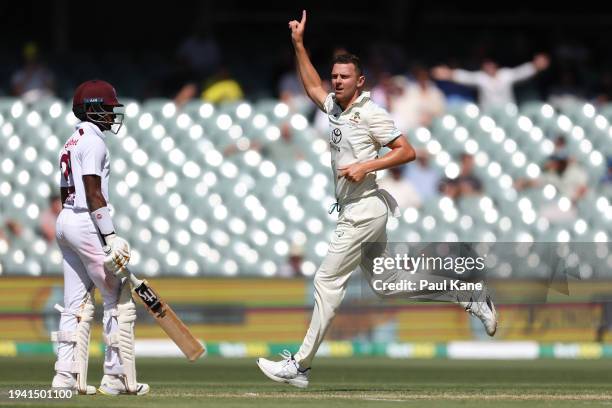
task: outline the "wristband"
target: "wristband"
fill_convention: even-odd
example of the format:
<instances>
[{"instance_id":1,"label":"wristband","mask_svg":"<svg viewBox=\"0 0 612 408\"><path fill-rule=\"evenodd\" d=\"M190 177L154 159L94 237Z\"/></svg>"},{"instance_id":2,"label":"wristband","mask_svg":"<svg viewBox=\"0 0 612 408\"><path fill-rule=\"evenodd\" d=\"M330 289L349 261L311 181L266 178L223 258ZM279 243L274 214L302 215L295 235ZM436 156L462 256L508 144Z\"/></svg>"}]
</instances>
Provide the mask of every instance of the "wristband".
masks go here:
<instances>
[{"instance_id":1,"label":"wristband","mask_svg":"<svg viewBox=\"0 0 612 408\"><path fill-rule=\"evenodd\" d=\"M92 212L91 213L92 218L98 230L103 237L111 234L115 233L115 229L110 214L109 208L105 206L98 209Z\"/></svg>"}]
</instances>

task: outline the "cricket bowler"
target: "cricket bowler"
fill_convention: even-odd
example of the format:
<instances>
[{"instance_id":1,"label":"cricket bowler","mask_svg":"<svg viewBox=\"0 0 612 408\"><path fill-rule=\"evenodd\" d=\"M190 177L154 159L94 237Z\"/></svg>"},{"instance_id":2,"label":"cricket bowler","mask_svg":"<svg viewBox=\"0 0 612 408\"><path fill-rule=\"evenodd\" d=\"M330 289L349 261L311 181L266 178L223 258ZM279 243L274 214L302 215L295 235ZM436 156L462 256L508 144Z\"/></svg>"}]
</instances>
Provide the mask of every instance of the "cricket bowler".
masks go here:
<instances>
[{"instance_id":1,"label":"cricket bowler","mask_svg":"<svg viewBox=\"0 0 612 408\"><path fill-rule=\"evenodd\" d=\"M56 222L56 236L63 258L64 290L64 306L55 305L61 313L59 330L51 334L51 339L57 343L57 359L52 387L73 389L81 394L95 394L97 389L87 384L88 354L91 326L94 315L94 287L100 291L103 301L103 335L106 346L104 362L104 374L98 391L107 395L130 394L143 395L149 392L149 385L136 382L134 343L134 322L136 318L136 310L124 268L130 260L130 247L126 240L116 235L108 204L108 188L110 165L109 153L105 143L105 131L118 132L123 122L123 114L114 110L123 106L118 101L115 89L107 81L91 80L82 84L76 89L73 99L73 113L81 122L76 125L76 130L64 145L59 157L61 176L60 189L63 208Z\"/></svg>"},{"instance_id":2,"label":"cricket bowler","mask_svg":"<svg viewBox=\"0 0 612 408\"><path fill-rule=\"evenodd\" d=\"M314 276L315 302L311 322L299 351L294 355L285 350L282 361L276 362L259 357L257 364L266 376L273 380L304 388L308 386L311 363L326 333L345 294L348 281L353 270L360 265L366 274L373 274L367 262L361 259L361 244L365 242L387 242L386 227L389 211L397 211L397 204L389 194L379 189L376 180L376 171L402 165L415 159L415 151L404 136L398 131L388 113L372 101L368 92L364 92L365 79L359 59L353 55L339 55L334 58L331 76L333 92L328 95L324 89L319 76L309 59L303 40L307 16L304 10L300 21L292 20L289 24L299 73L306 92L312 101L328 115L330 127L329 138L331 153L331 166L335 183L336 207L339 213L335 234L330 242L328 253ZM488 334L492 335L496 332L497 320L495 309L489 297L457 302L482 321ZM383 156L378 158L378 150L384 146L391 150Z\"/></svg>"}]
</instances>

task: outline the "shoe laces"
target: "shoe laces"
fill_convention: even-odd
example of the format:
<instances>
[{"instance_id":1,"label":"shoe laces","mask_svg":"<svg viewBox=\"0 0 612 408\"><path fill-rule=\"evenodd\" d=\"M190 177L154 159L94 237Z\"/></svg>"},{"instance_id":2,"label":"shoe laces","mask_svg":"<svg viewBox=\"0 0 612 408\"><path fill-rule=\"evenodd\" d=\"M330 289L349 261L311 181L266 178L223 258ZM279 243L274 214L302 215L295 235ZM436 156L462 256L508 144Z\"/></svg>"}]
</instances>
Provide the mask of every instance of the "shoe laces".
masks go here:
<instances>
[{"instance_id":1,"label":"shoe laces","mask_svg":"<svg viewBox=\"0 0 612 408\"><path fill-rule=\"evenodd\" d=\"M287 369L287 366L294 365L297 369L297 364L296 364L292 354L289 350L285 349L280 353L279 354L283 359L284 365L283 363L283 368Z\"/></svg>"},{"instance_id":2,"label":"shoe laces","mask_svg":"<svg viewBox=\"0 0 612 408\"><path fill-rule=\"evenodd\" d=\"M285 349L279 354L282 358L286 360L286 359L290 360L294 358L293 357L290 351L286 349Z\"/></svg>"}]
</instances>

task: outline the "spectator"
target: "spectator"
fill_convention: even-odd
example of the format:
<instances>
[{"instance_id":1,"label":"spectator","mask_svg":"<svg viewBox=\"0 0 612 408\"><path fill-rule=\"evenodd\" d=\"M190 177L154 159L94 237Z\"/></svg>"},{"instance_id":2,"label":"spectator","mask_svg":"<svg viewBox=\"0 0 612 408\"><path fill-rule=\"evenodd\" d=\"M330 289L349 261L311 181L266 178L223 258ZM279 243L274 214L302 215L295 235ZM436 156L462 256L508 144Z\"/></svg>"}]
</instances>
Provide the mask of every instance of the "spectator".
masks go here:
<instances>
[{"instance_id":1,"label":"spectator","mask_svg":"<svg viewBox=\"0 0 612 408\"><path fill-rule=\"evenodd\" d=\"M284 278L294 278L303 276L302 270L303 256L303 247L296 244L292 244L289 251L289 255L286 263L280 266L278 276Z\"/></svg>"},{"instance_id":2,"label":"spectator","mask_svg":"<svg viewBox=\"0 0 612 408\"><path fill-rule=\"evenodd\" d=\"M17 221L13 219L9 218L4 218L0 213L0 245L10 245L11 241L15 239L20 240L24 238L26 234L24 232L23 226Z\"/></svg>"},{"instance_id":3,"label":"spectator","mask_svg":"<svg viewBox=\"0 0 612 408\"><path fill-rule=\"evenodd\" d=\"M473 173L474 165L474 157L470 154L464 152L461 156L461 165L458 177L451 179L446 178L441 182L440 191L445 195L455 199L460 199L460 198L472 195L477 195L482 193L482 181Z\"/></svg>"},{"instance_id":4,"label":"spectator","mask_svg":"<svg viewBox=\"0 0 612 408\"><path fill-rule=\"evenodd\" d=\"M54 95L54 77L52 73L39 59L39 53L37 45L31 42L25 45L23 50L24 66L14 73L11 79L12 94L21 97L27 103L32 103L45 97L49 97Z\"/></svg>"},{"instance_id":5,"label":"spectator","mask_svg":"<svg viewBox=\"0 0 612 408\"><path fill-rule=\"evenodd\" d=\"M230 156L248 149L258 151L265 158L270 160L275 163L281 163L290 164L296 161L304 158L304 153L294 139L293 130L288 120L279 124L280 139L273 141L269 140L264 130L249 132L237 142L231 138L226 138L218 142L217 146L224 156ZM248 138L248 145L244 145L244 138Z\"/></svg>"},{"instance_id":6,"label":"spectator","mask_svg":"<svg viewBox=\"0 0 612 408\"><path fill-rule=\"evenodd\" d=\"M60 197L56 195L52 195L49 200L49 207L40 215L39 231L42 236L46 241L50 243L55 240L55 230L56 220L58 216L62 209L62 204L60 200Z\"/></svg>"},{"instance_id":7,"label":"spectator","mask_svg":"<svg viewBox=\"0 0 612 408\"><path fill-rule=\"evenodd\" d=\"M549 184L553 185L562 195L570 199L572 206L567 209L561 209L556 201L543 205L539 212L541 216L554 223L572 221L576 219L577 215L575 204L579 200L586 194L588 182L588 173L580 166L576 160L566 155L556 154L547 159L543 167L543 171L540 177L534 180L518 180L515 185L518 191L527 188L541 188Z\"/></svg>"},{"instance_id":8,"label":"spectator","mask_svg":"<svg viewBox=\"0 0 612 408\"><path fill-rule=\"evenodd\" d=\"M294 57L293 53L287 53L284 57L281 72L283 72L278 81L278 96L280 100L288 105L293 112L306 112L309 114L314 111L316 107L310 100L306 94L300 79L294 66Z\"/></svg>"},{"instance_id":9,"label":"spectator","mask_svg":"<svg viewBox=\"0 0 612 408\"><path fill-rule=\"evenodd\" d=\"M193 82L188 82L183 85L175 96L174 96L173 100L175 104L179 108L183 106L188 102L196 97L199 91L198 85Z\"/></svg>"},{"instance_id":10,"label":"spectator","mask_svg":"<svg viewBox=\"0 0 612 408\"><path fill-rule=\"evenodd\" d=\"M398 96L391 98L390 112L398 128L405 134L414 129L421 126L429 126L434 118L444 113L445 105L445 98L442 92L430 79L428 71L424 67L418 66L413 69L412 74L414 82L406 80L406 78L400 76L394 78L395 86L400 90Z\"/></svg>"},{"instance_id":11,"label":"spectator","mask_svg":"<svg viewBox=\"0 0 612 408\"><path fill-rule=\"evenodd\" d=\"M419 208L422 204L422 200L417 191L411 182L402 177L402 167L395 167L388 170L388 174L378 182L380 189L384 189L394 197L398 204L398 207L402 210L412 207Z\"/></svg>"},{"instance_id":12,"label":"spectator","mask_svg":"<svg viewBox=\"0 0 612 408\"><path fill-rule=\"evenodd\" d=\"M482 182L473 172L475 163L473 155L464 152L461 156L461 160L460 175L453 181L457 184L459 191L458 193L460 197L481 194L482 192Z\"/></svg>"},{"instance_id":13,"label":"spectator","mask_svg":"<svg viewBox=\"0 0 612 408\"><path fill-rule=\"evenodd\" d=\"M182 106L190 100L196 97L201 91L200 87L203 81L215 73L219 68L221 57L218 45L207 25L203 25L203 27L182 42L176 55L176 62L170 73L165 76L162 81L162 95L174 95L174 101L177 106Z\"/></svg>"},{"instance_id":14,"label":"spectator","mask_svg":"<svg viewBox=\"0 0 612 408\"><path fill-rule=\"evenodd\" d=\"M441 179L438 188L441 195L451 198L453 200L457 200L459 197L459 191L458 184L454 182L454 180L445 177L445 178Z\"/></svg>"},{"instance_id":15,"label":"spectator","mask_svg":"<svg viewBox=\"0 0 612 408\"><path fill-rule=\"evenodd\" d=\"M391 106L391 100L395 95L399 94L400 90L395 85L392 77L390 73L384 71L379 74L377 79L376 84L371 90L371 99L376 103L385 109L389 110Z\"/></svg>"},{"instance_id":16,"label":"spectator","mask_svg":"<svg viewBox=\"0 0 612 408\"><path fill-rule=\"evenodd\" d=\"M596 90L596 94L595 103L601 106L606 104L612 102L612 71L606 70L600 74L600 79L597 85Z\"/></svg>"},{"instance_id":17,"label":"spectator","mask_svg":"<svg viewBox=\"0 0 612 408\"><path fill-rule=\"evenodd\" d=\"M603 187L607 187L608 188L612 187L612 156L607 157L607 172L602 178L600 182Z\"/></svg>"},{"instance_id":18,"label":"spectator","mask_svg":"<svg viewBox=\"0 0 612 408\"><path fill-rule=\"evenodd\" d=\"M421 200L426 201L438 195L437 187L440 181L440 173L430 166L429 161L429 156L426 150L417 150L417 154L415 162L405 168L407 172L405 177L414 187Z\"/></svg>"},{"instance_id":19,"label":"spectator","mask_svg":"<svg viewBox=\"0 0 612 408\"><path fill-rule=\"evenodd\" d=\"M10 219L6 220L5 225L7 229L12 237L20 238L24 236L24 230L22 225L17 221L13 219Z\"/></svg>"},{"instance_id":20,"label":"spectator","mask_svg":"<svg viewBox=\"0 0 612 408\"><path fill-rule=\"evenodd\" d=\"M282 75L279 81L279 99L288 105L293 112L301 112L306 107L312 107L314 110L314 106L305 93L303 87L295 70L289 70Z\"/></svg>"},{"instance_id":21,"label":"spectator","mask_svg":"<svg viewBox=\"0 0 612 408\"><path fill-rule=\"evenodd\" d=\"M295 143L291 127L288 122L285 122L280 125L281 139L276 141L265 143L261 149L263 156L275 163L284 162L291 163L304 158L304 155L300 148Z\"/></svg>"},{"instance_id":22,"label":"spectator","mask_svg":"<svg viewBox=\"0 0 612 408\"><path fill-rule=\"evenodd\" d=\"M555 107L555 108L563 110L570 109L578 104L582 104L586 101L584 87L578 83L578 75L573 69L565 68L560 71L560 82L551 87L548 99L549 103Z\"/></svg>"},{"instance_id":23,"label":"spectator","mask_svg":"<svg viewBox=\"0 0 612 408\"><path fill-rule=\"evenodd\" d=\"M2 214L0 214L0 245L4 244L8 244L8 239L4 230L4 225L5 223Z\"/></svg>"},{"instance_id":24,"label":"spectator","mask_svg":"<svg viewBox=\"0 0 612 408\"><path fill-rule=\"evenodd\" d=\"M231 77L230 72L224 67L222 67L214 78L210 82L208 86L201 92L201 98L206 101L212 103L219 103L237 101L244 98L243 90L237 80Z\"/></svg>"},{"instance_id":25,"label":"spectator","mask_svg":"<svg viewBox=\"0 0 612 408\"><path fill-rule=\"evenodd\" d=\"M566 139L564 135L560 134L555 138L553 155L550 157L557 156L566 156L567 154L567 150Z\"/></svg>"},{"instance_id":26,"label":"spectator","mask_svg":"<svg viewBox=\"0 0 612 408\"><path fill-rule=\"evenodd\" d=\"M509 103L515 103L515 100L512 87L515 83L530 78L540 71L547 69L549 65L549 59L547 55L543 54L537 54L531 61L514 68L499 68L498 64L491 59L485 59L482 63L480 71L468 71L460 69L452 69L444 65L436 67L432 69L432 77L437 80L452 81L465 85L477 87L479 92L479 100L480 106L484 109L489 109L503 107Z\"/></svg>"},{"instance_id":27,"label":"spectator","mask_svg":"<svg viewBox=\"0 0 612 408\"><path fill-rule=\"evenodd\" d=\"M608 170L601 179L599 185L599 190L603 196L608 198L608 202L612 202L612 156L608 156Z\"/></svg>"},{"instance_id":28,"label":"spectator","mask_svg":"<svg viewBox=\"0 0 612 408\"><path fill-rule=\"evenodd\" d=\"M190 71L186 71L190 77L186 77L181 81L184 83L178 92L174 97L174 103L179 107L183 106L191 100L197 97L199 92L201 100L215 104L238 101L244 98L244 93L240 85L236 79L232 78L230 72L223 66L214 76L207 81L202 88L198 79L192 80L194 74Z\"/></svg>"},{"instance_id":29,"label":"spectator","mask_svg":"<svg viewBox=\"0 0 612 408\"><path fill-rule=\"evenodd\" d=\"M208 26L204 26L191 36L185 39L179 47L177 54L178 58L186 63L190 70L194 72L201 78L205 78L216 72L221 61L221 55L219 46Z\"/></svg>"},{"instance_id":30,"label":"spectator","mask_svg":"<svg viewBox=\"0 0 612 408\"><path fill-rule=\"evenodd\" d=\"M574 203L584 196L587 190L588 180L588 174L582 166L573 158L562 154L552 156L545 162L544 171L535 186L540 186L548 184L552 184L562 194L570 199Z\"/></svg>"}]
</instances>

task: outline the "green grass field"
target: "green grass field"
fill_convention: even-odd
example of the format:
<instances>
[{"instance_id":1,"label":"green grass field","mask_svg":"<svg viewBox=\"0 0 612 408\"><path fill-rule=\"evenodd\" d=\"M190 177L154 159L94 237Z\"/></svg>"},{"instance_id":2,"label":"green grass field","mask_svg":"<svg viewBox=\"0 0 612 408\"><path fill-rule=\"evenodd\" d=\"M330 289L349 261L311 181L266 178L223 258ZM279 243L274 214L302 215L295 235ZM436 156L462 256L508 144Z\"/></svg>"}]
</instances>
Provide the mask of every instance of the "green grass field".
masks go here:
<instances>
[{"instance_id":1,"label":"green grass field","mask_svg":"<svg viewBox=\"0 0 612 408\"><path fill-rule=\"evenodd\" d=\"M0 358L0 406L23 407L27 406L74 407L141 407L145 408L214 407L314 407L370 407L549 407L612 406L612 362L604 360L585 361L567 360L505 361L399 360L380 358L318 359L312 374L310 388L302 390L270 381L260 373L253 359L231 359L207 358L193 364L177 359L139 359L138 364L139 380L151 384L152 392L145 397L125 396L115 397L101 396L79 396L69 401L23 401L7 400L7 389L46 389L51 382L53 361L49 358ZM90 384L98 385L101 375L101 361L90 361Z\"/></svg>"}]
</instances>

